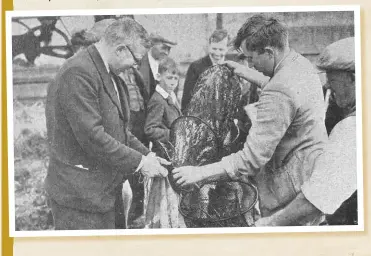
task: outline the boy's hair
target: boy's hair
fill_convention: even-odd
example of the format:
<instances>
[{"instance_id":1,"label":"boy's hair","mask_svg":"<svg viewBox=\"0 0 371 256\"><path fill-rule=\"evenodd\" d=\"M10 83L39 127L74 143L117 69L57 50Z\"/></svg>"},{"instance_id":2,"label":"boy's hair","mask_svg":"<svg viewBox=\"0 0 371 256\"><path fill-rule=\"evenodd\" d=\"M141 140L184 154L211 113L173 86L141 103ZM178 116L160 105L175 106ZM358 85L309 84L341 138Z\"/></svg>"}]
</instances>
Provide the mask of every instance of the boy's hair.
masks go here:
<instances>
[{"instance_id":1,"label":"boy's hair","mask_svg":"<svg viewBox=\"0 0 371 256\"><path fill-rule=\"evenodd\" d=\"M234 46L236 50L239 50L243 41L246 39L245 44L247 50L252 51L256 51L260 53L264 53L264 48L269 46L282 50L288 45L288 30L285 24L275 18L269 18L265 16L259 14L251 17L247 20L239 30L236 37L234 41Z\"/></svg>"},{"instance_id":2,"label":"boy's hair","mask_svg":"<svg viewBox=\"0 0 371 256\"><path fill-rule=\"evenodd\" d=\"M180 73L178 66L178 65L173 59L169 57L165 57L164 59L160 61L158 70L159 74L162 74L168 71L169 72L172 74L175 74L179 75Z\"/></svg>"},{"instance_id":3,"label":"boy's hair","mask_svg":"<svg viewBox=\"0 0 371 256\"><path fill-rule=\"evenodd\" d=\"M227 38L228 43L230 39L228 32L224 29L218 29L214 31L209 38L209 43L217 43Z\"/></svg>"}]
</instances>

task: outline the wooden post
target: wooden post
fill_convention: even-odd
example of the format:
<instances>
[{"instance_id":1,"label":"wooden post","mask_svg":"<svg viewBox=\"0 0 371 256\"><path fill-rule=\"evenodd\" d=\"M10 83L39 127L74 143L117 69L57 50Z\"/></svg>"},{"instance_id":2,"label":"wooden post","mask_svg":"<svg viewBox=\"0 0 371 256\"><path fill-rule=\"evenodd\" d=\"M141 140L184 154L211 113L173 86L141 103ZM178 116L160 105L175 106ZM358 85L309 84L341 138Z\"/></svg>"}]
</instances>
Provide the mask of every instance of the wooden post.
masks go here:
<instances>
[{"instance_id":1,"label":"wooden post","mask_svg":"<svg viewBox=\"0 0 371 256\"><path fill-rule=\"evenodd\" d=\"M219 13L217 14L216 23L216 29L223 29L223 14Z\"/></svg>"}]
</instances>

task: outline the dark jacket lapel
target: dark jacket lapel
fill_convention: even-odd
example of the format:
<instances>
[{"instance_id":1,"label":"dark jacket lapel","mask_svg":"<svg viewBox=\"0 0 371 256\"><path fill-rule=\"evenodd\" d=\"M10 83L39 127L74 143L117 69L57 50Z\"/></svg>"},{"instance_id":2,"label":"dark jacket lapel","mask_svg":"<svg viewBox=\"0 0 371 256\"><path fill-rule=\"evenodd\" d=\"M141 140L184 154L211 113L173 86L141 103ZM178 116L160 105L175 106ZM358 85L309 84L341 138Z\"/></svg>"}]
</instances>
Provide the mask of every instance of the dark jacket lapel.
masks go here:
<instances>
[{"instance_id":1,"label":"dark jacket lapel","mask_svg":"<svg viewBox=\"0 0 371 256\"><path fill-rule=\"evenodd\" d=\"M117 87L121 96L120 99L121 100L122 110L126 119L124 120L129 121L130 115L130 101L128 89L123 79L122 79L118 76L114 74L113 74Z\"/></svg>"},{"instance_id":2,"label":"dark jacket lapel","mask_svg":"<svg viewBox=\"0 0 371 256\"><path fill-rule=\"evenodd\" d=\"M170 107L174 108L179 114L180 115L182 115L180 108L174 103L170 95L165 99L164 99ZM161 96L162 98L162 95Z\"/></svg>"},{"instance_id":3,"label":"dark jacket lapel","mask_svg":"<svg viewBox=\"0 0 371 256\"><path fill-rule=\"evenodd\" d=\"M142 76L144 83L144 87L146 91L147 95L150 95L150 86L151 74L149 62L148 55L148 53L144 55L141 61L140 68L139 70Z\"/></svg>"},{"instance_id":4,"label":"dark jacket lapel","mask_svg":"<svg viewBox=\"0 0 371 256\"><path fill-rule=\"evenodd\" d=\"M205 68L205 69L209 67L213 66L213 64L209 55L206 55L203 59L203 61L202 61Z\"/></svg>"},{"instance_id":5,"label":"dark jacket lapel","mask_svg":"<svg viewBox=\"0 0 371 256\"><path fill-rule=\"evenodd\" d=\"M145 110L147 107L147 103L149 100L149 95L146 89L144 79L141 73L135 68L133 68L136 84L138 87L143 98L145 106Z\"/></svg>"},{"instance_id":6,"label":"dark jacket lapel","mask_svg":"<svg viewBox=\"0 0 371 256\"><path fill-rule=\"evenodd\" d=\"M117 108L118 108L120 116L123 120L127 119L124 115L122 108L120 105L117 94L110 76L103 61L103 60L98 51L94 45L90 45L87 49L99 73L100 77L102 81L103 87Z\"/></svg>"}]
</instances>

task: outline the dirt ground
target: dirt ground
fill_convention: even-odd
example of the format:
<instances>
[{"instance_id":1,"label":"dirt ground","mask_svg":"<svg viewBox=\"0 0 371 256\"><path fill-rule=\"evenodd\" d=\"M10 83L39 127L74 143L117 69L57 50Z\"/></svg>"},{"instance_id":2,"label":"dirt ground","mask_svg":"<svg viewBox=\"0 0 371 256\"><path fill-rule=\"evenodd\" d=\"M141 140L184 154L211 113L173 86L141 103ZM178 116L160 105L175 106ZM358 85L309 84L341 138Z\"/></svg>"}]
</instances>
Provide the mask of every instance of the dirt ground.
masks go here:
<instances>
[{"instance_id":1,"label":"dirt ground","mask_svg":"<svg viewBox=\"0 0 371 256\"><path fill-rule=\"evenodd\" d=\"M53 229L53 221L51 213L46 202L46 196L43 184L46 172L48 161L47 152L46 129L44 111L44 102L40 100L39 101L24 103L26 102L15 101L14 104L14 184L15 194L15 226L16 230L44 230Z\"/></svg>"}]
</instances>

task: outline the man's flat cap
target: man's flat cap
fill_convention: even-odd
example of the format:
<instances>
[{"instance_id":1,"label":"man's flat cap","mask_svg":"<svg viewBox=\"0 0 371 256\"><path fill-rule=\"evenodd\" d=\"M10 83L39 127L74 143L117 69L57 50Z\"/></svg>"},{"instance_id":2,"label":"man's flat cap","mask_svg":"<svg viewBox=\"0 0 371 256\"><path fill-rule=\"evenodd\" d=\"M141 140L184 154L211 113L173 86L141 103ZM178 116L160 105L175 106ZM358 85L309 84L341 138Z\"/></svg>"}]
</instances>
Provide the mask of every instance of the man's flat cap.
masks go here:
<instances>
[{"instance_id":1,"label":"man's flat cap","mask_svg":"<svg viewBox=\"0 0 371 256\"><path fill-rule=\"evenodd\" d=\"M177 45L177 43L164 38L164 37L161 36L157 34L151 34L149 37L150 40L152 44L161 43L162 43L170 47L172 47L176 45Z\"/></svg>"},{"instance_id":2,"label":"man's flat cap","mask_svg":"<svg viewBox=\"0 0 371 256\"><path fill-rule=\"evenodd\" d=\"M318 58L316 65L318 69L327 71L334 70L340 70L354 72L355 70L355 46L354 37L350 37L348 38L342 39L331 44L325 48Z\"/></svg>"}]
</instances>

